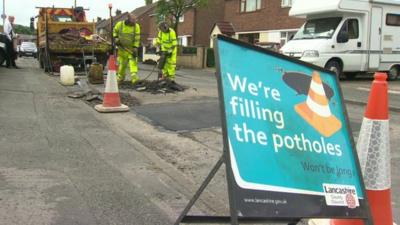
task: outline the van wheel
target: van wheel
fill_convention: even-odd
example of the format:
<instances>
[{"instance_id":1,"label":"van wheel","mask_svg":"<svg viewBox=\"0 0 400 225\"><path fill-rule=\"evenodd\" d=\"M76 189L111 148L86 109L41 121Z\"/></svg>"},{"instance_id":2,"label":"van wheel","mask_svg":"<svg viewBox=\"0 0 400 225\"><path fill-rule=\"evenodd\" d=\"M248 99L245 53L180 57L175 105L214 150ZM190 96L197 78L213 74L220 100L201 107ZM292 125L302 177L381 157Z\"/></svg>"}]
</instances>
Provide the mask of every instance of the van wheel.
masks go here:
<instances>
[{"instance_id":1,"label":"van wheel","mask_svg":"<svg viewBox=\"0 0 400 225\"><path fill-rule=\"evenodd\" d=\"M337 61L336 60L332 60L330 61L325 65L325 69L329 70L335 73L338 78L340 78L342 74L342 68L341 64Z\"/></svg>"},{"instance_id":2,"label":"van wheel","mask_svg":"<svg viewBox=\"0 0 400 225\"><path fill-rule=\"evenodd\" d=\"M392 81L397 80L400 74L400 70L398 66L393 66L389 71L388 76L388 80Z\"/></svg>"}]
</instances>

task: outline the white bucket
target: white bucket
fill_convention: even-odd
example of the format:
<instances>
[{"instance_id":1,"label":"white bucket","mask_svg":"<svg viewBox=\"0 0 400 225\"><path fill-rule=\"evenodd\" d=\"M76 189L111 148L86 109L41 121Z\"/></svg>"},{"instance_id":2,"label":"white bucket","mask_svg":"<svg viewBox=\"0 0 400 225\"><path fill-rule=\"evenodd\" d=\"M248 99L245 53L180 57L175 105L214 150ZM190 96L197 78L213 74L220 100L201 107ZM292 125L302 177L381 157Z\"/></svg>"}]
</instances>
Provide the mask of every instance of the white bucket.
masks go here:
<instances>
[{"instance_id":1,"label":"white bucket","mask_svg":"<svg viewBox=\"0 0 400 225\"><path fill-rule=\"evenodd\" d=\"M60 71L60 79L62 84L65 85L70 86L74 85L75 81L75 77L74 68L72 66L68 66L64 65L66 66L61 66Z\"/></svg>"}]
</instances>

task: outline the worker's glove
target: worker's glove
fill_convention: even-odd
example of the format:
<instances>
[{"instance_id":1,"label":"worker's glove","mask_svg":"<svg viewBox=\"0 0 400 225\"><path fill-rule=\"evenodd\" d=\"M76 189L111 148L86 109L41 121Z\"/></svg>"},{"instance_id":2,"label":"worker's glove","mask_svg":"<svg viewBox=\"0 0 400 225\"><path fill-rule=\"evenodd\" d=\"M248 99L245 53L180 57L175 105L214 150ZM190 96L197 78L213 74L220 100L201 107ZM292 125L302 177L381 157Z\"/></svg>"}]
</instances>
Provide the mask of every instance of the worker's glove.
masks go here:
<instances>
[{"instance_id":1,"label":"worker's glove","mask_svg":"<svg viewBox=\"0 0 400 225\"><path fill-rule=\"evenodd\" d=\"M173 51L174 50L170 49L168 50L167 51L167 55L168 57L172 56Z\"/></svg>"},{"instance_id":2,"label":"worker's glove","mask_svg":"<svg viewBox=\"0 0 400 225\"><path fill-rule=\"evenodd\" d=\"M119 38L115 38L115 43L117 46L121 45L121 42Z\"/></svg>"},{"instance_id":3,"label":"worker's glove","mask_svg":"<svg viewBox=\"0 0 400 225\"><path fill-rule=\"evenodd\" d=\"M138 48L134 47L136 48L133 48L132 52L132 56L133 58L137 58L138 56Z\"/></svg>"},{"instance_id":4,"label":"worker's glove","mask_svg":"<svg viewBox=\"0 0 400 225\"><path fill-rule=\"evenodd\" d=\"M153 39L153 43L152 43L154 47L155 45L155 47L159 46L159 44L157 40L158 39Z\"/></svg>"}]
</instances>

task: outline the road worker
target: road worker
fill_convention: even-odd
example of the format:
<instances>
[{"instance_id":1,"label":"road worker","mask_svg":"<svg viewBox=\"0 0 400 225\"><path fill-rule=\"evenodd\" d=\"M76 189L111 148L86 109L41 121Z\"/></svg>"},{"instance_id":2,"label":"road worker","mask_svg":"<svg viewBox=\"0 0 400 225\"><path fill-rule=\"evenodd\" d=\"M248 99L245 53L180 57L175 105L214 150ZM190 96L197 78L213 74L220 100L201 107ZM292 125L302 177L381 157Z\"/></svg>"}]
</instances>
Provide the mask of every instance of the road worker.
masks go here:
<instances>
[{"instance_id":1,"label":"road worker","mask_svg":"<svg viewBox=\"0 0 400 225\"><path fill-rule=\"evenodd\" d=\"M136 84L139 79L138 74L138 49L140 45L140 25L136 21L136 16L130 13L125 21L121 21L116 24L113 31L113 37L115 38L115 42L118 49L118 68L117 77L119 84L125 80L126 67L129 62L129 66L131 75L131 80L132 84Z\"/></svg>"},{"instance_id":2,"label":"road worker","mask_svg":"<svg viewBox=\"0 0 400 225\"><path fill-rule=\"evenodd\" d=\"M162 71L161 77L170 80L175 80L175 75L177 55L177 39L175 31L169 27L168 23L164 22L161 22L158 27L159 28L159 32L154 44L157 46L160 46L161 54L159 69Z\"/></svg>"},{"instance_id":3,"label":"road worker","mask_svg":"<svg viewBox=\"0 0 400 225\"><path fill-rule=\"evenodd\" d=\"M14 43L16 40L16 35L14 29L14 25L15 17L13 16L8 16L8 20L5 21L3 32L5 34L6 38L5 42L6 46L6 53L7 51L6 58L6 65L7 69L12 67L17 69L20 68L16 65L15 61L17 57L16 51L14 47Z\"/></svg>"}]
</instances>

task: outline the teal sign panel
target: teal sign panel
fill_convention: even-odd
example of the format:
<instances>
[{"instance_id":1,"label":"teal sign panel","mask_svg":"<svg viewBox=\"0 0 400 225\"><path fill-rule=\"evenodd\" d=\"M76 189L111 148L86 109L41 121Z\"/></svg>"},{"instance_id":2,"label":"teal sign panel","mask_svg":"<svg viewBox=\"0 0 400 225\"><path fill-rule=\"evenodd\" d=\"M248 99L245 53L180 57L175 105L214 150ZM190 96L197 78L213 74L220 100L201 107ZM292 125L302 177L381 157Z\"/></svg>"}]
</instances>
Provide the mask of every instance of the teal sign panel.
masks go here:
<instances>
[{"instance_id":1,"label":"teal sign panel","mask_svg":"<svg viewBox=\"0 0 400 225\"><path fill-rule=\"evenodd\" d=\"M238 210L243 216L261 217L265 216L284 217L296 215L300 217L314 216L339 216L348 215L355 218L366 217L364 189L346 113L338 79L331 73L320 68L275 53L250 46L228 38L220 37L216 39L220 89L224 129L225 148L229 157L229 162L235 186L234 190Z\"/></svg>"}]
</instances>

